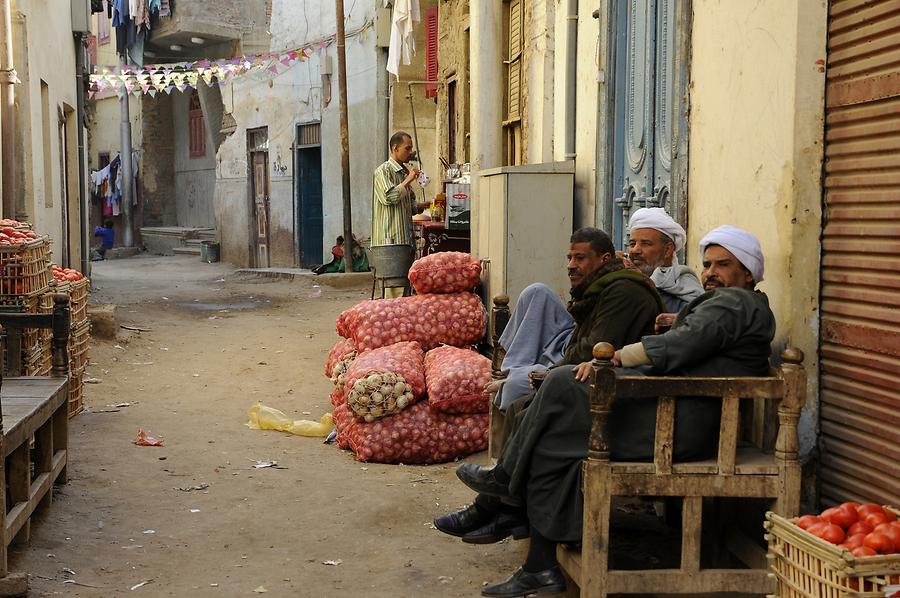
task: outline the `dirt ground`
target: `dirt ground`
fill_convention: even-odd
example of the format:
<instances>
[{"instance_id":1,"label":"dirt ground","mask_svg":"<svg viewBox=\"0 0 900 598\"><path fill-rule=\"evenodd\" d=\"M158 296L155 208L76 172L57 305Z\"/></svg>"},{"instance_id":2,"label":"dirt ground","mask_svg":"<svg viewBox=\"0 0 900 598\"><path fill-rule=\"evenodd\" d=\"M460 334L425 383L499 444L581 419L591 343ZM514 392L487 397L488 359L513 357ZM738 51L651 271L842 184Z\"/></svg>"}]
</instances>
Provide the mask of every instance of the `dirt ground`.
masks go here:
<instances>
[{"instance_id":1,"label":"dirt ground","mask_svg":"<svg viewBox=\"0 0 900 598\"><path fill-rule=\"evenodd\" d=\"M432 529L432 517L466 503L473 495L454 477L455 465L397 466L358 463L351 454L316 439L246 428L247 410L256 400L281 409L295 418L316 420L329 409L330 382L322 375L326 352L336 340L334 321L339 311L366 297L370 289L313 288L313 279L277 280L237 276L228 265L202 263L191 257L139 257L95 264L92 303L117 303L120 322L152 330L126 333L117 341L92 340L87 377L99 382L86 385L86 411L71 420L69 482L55 492L52 508L32 526L32 542L11 551L11 570L30 573L31 596L230 596L253 595L339 597L410 597L477 596L484 582L504 579L523 560L523 542L472 547ZM162 449L132 444L140 428L165 439ZM253 468L256 460L276 460L279 468ZM185 491L207 483L207 489Z\"/></svg>"}]
</instances>

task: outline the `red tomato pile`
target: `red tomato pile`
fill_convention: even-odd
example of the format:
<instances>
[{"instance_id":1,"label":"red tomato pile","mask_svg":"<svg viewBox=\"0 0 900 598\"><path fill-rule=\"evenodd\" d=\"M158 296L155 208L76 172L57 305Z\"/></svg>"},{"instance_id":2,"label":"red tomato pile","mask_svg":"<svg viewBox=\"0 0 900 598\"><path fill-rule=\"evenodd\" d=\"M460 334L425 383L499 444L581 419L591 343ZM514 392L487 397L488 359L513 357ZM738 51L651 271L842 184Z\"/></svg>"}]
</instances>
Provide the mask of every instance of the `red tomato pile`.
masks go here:
<instances>
[{"instance_id":1,"label":"red tomato pile","mask_svg":"<svg viewBox=\"0 0 900 598\"><path fill-rule=\"evenodd\" d=\"M0 219L0 227L26 227L31 226L26 223L22 222L12 219Z\"/></svg>"},{"instance_id":2,"label":"red tomato pile","mask_svg":"<svg viewBox=\"0 0 900 598\"><path fill-rule=\"evenodd\" d=\"M37 239L37 234L32 231L20 231L12 226L3 226L0 230L0 246L19 245L31 242Z\"/></svg>"},{"instance_id":3,"label":"red tomato pile","mask_svg":"<svg viewBox=\"0 0 900 598\"><path fill-rule=\"evenodd\" d=\"M55 264L52 264L51 267L54 279L58 282L71 282L81 280L85 278L83 274L77 270L66 268L62 268ZM0 244L2 244L2 239L0 239Z\"/></svg>"},{"instance_id":4,"label":"red tomato pile","mask_svg":"<svg viewBox=\"0 0 900 598\"><path fill-rule=\"evenodd\" d=\"M439 252L424 257L414 262L409 271L408 277L412 286L418 294L435 293L454 293L470 291L479 283L481 268L479 261L472 255L460 252Z\"/></svg>"},{"instance_id":5,"label":"red tomato pile","mask_svg":"<svg viewBox=\"0 0 900 598\"><path fill-rule=\"evenodd\" d=\"M900 553L900 522L892 511L872 503L864 504L848 502L836 507L827 509L819 515L804 515L798 519L797 525L808 532L825 540L848 550L855 556L860 557Z\"/></svg>"},{"instance_id":6,"label":"red tomato pile","mask_svg":"<svg viewBox=\"0 0 900 598\"><path fill-rule=\"evenodd\" d=\"M485 413L489 412L490 396L483 393L484 388L491 380L491 360L472 350L446 346L430 350L425 356L425 377L429 402L434 410L452 414Z\"/></svg>"},{"instance_id":7,"label":"red tomato pile","mask_svg":"<svg viewBox=\"0 0 900 598\"><path fill-rule=\"evenodd\" d=\"M479 298L471 293L433 294L363 302L339 317L338 328L344 330L347 338L353 338L360 352L405 341L418 341L426 351L442 344L461 347L477 343L484 333L484 311Z\"/></svg>"},{"instance_id":8,"label":"red tomato pile","mask_svg":"<svg viewBox=\"0 0 900 598\"><path fill-rule=\"evenodd\" d=\"M363 423L353 417L346 403L336 407L333 416L338 432L337 440L340 447L352 449L359 460L384 463L424 464L446 462L487 448L488 438L488 414L460 415L449 415L435 411L428 402L421 402L396 414L369 424Z\"/></svg>"}]
</instances>

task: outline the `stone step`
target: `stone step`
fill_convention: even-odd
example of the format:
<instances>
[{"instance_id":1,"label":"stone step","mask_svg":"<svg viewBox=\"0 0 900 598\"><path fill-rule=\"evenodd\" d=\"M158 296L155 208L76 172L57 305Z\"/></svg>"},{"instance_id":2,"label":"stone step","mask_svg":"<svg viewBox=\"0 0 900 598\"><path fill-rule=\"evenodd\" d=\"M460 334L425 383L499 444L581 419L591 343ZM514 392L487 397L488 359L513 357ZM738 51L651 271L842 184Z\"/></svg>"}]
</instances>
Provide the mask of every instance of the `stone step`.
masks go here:
<instances>
[{"instance_id":1,"label":"stone step","mask_svg":"<svg viewBox=\"0 0 900 598\"><path fill-rule=\"evenodd\" d=\"M204 239L198 239L200 238L196 239L188 239L184 240L185 246L195 246L199 247Z\"/></svg>"},{"instance_id":2,"label":"stone step","mask_svg":"<svg viewBox=\"0 0 900 598\"><path fill-rule=\"evenodd\" d=\"M176 255L185 255L200 256L201 252L199 245L195 246L175 247L172 252Z\"/></svg>"}]
</instances>

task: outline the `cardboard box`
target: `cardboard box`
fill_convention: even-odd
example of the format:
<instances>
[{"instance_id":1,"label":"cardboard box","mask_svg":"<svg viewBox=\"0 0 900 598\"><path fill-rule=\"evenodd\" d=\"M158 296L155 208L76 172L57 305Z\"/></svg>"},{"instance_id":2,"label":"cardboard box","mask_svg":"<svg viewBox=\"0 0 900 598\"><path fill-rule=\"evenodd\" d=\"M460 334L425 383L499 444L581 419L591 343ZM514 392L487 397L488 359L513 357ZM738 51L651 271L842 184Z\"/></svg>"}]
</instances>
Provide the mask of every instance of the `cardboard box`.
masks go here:
<instances>
[{"instance_id":1,"label":"cardboard box","mask_svg":"<svg viewBox=\"0 0 900 598\"><path fill-rule=\"evenodd\" d=\"M446 186L446 217L445 224L447 229L454 230L469 230L471 219L471 185L460 183L448 183Z\"/></svg>"}]
</instances>

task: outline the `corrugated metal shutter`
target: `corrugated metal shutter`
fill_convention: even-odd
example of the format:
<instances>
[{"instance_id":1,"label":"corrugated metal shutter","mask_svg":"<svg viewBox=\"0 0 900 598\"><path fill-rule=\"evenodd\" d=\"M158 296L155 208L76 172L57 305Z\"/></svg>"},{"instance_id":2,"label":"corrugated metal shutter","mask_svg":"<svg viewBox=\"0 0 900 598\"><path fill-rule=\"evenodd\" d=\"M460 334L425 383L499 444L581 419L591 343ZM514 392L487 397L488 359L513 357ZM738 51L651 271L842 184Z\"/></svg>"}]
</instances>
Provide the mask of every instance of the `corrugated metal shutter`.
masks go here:
<instances>
[{"instance_id":1,"label":"corrugated metal shutter","mask_svg":"<svg viewBox=\"0 0 900 598\"><path fill-rule=\"evenodd\" d=\"M853 499L900 505L900 309L900 89L900 3L896 0L831 0L827 57L825 202L826 216L823 239L821 326L821 360L822 500L827 503Z\"/></svg>"}]
</instances>

